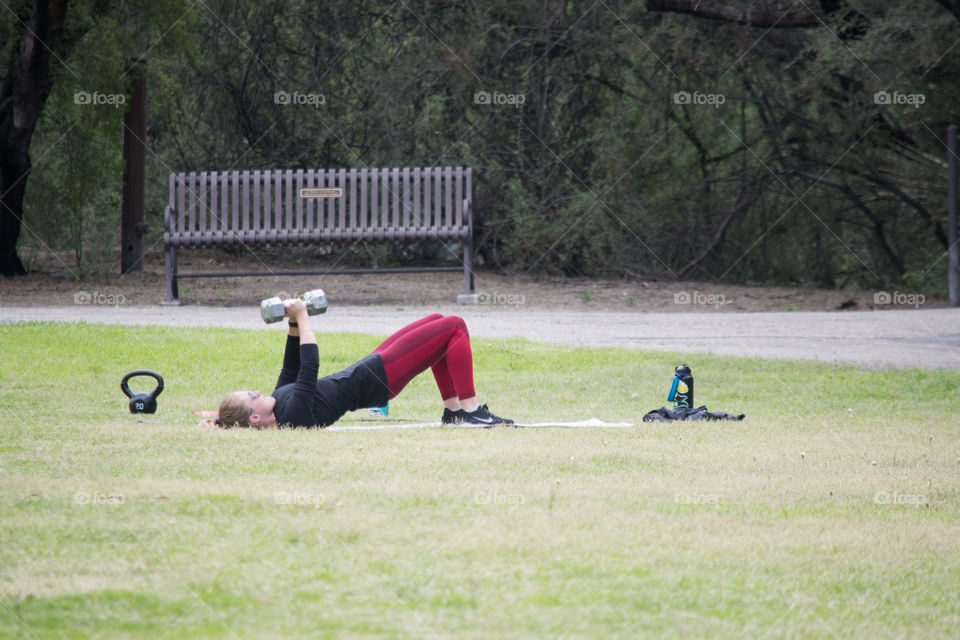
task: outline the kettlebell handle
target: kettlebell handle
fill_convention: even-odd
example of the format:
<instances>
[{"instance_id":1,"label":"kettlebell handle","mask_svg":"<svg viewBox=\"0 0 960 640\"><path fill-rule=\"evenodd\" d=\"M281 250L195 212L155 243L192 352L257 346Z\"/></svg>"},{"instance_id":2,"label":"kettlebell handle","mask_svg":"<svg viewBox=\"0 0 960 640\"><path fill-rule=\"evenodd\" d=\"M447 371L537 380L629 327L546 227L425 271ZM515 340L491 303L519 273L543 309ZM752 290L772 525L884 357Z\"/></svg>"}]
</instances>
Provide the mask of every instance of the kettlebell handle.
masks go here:
<instances>
[{"instance_id":1,"label":"kettlebell handle","mask_svg":"<svg viewBox=\"0 0 960 640\"><path fill-rule=\"evenodd\" d=\"M157 386L154 391L149 394L151 398L155 398L160 395L164 388L163 378L157 373L151 370L142 369L132 371L126 374L122 379L120 385L123 392L128 398L132 398L134 394L129 388L128 381L131 377L146 376L154 378L157 382Z\"/></svg>"}]
</instances>

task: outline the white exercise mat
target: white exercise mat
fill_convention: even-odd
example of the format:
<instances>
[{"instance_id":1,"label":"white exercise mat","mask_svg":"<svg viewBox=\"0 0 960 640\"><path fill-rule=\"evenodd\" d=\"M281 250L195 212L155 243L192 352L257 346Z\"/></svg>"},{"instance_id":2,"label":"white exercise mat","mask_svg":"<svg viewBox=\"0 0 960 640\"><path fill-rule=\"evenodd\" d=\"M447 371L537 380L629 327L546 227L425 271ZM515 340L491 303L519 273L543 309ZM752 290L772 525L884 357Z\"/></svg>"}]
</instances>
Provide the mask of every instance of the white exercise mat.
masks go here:
<instances>
[{"instance_id":1,"label":"white exercise mat","mask_svg":"<svg viewBox=\"0 0 960 640\"><path fill-rule=\"evenodd\" d=\"M411 423L386 422L367 425L344 425L327 427L324 431L350 431L383 430L418 429L427 428L489 428L482 425L463 424L453 425L443 425L439 422L419 423ZM622 422L612 423L595 418L577 422L552 422L530 423L518 423L514 425L493 425L498 428L510 428L514 427L533 428L553 427L558 428L625 428L634 427L633 423Z\"/></svg>"}]
</instances>

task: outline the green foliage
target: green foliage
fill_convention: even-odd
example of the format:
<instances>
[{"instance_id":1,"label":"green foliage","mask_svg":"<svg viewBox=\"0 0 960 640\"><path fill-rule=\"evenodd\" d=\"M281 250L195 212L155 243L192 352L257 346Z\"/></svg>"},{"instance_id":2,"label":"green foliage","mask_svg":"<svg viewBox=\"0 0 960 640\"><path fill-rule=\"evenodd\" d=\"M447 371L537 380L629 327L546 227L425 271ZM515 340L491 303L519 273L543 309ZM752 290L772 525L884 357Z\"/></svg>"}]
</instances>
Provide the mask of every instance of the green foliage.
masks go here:
<instances>
[{"instance_id":1,"label":"green foliage","mask_svg":"<svg viewBox=\"0 0 960 640\"><path fill-rule=\"evenodd\" d=\"M123 118L129 99L131 76L141 72L150 74L149 56L164 56L185 51L184 31L193 21L181 0L145 3L79 3L68 8L62 46L51 65L52 88L31 146L34 167L29 180L25 203L25 237L56 249L69 248L75 252L77 267L87 269L107 261L114 263L119 227L123 165ZM163 85L152 81L147 93L163 94ZM148 174L148 180L165 180Z\"/></svg>"},{"instance_id":2,"label":"green foliage","mask_svg":"<svg viewBox=\"0 0 960 640\"><path fill-rule=\"evenodd\" d=\"M36 143L41 151L28 196L30 218L51 244L83 245L82 237L108 237L117 217L119 109L79 110L69 100L78 86L125 92L127 60L146 51L151 158L148 176L148 206L153 240L159 239L167 176L172 171L214 169L463 165L474 167L479 252L485 262L516 272L543 271L582 275L637 273L655 276L842 287L909 286L942 293L941 256L946 247L942 135L948 123L958 121L958 58L948 53L960 34L958 22L933 0L906 4L861 0L827 17L819 28L763 30L684 15L648 12L639 0L619 4L565 3L557 7L533 2L397 5L374 0L324 5L302 1L181 3L171 1L145 7L118 1L107 15L97 3L70 9L75 31L86 33L61 64ZM357 248L358 260L381 265L444 259L415 247ZM875 93L922 97L923 104L877 103ZM281 94L313 98L306 105L277 102Z\"/></svg>"}]
</instances>

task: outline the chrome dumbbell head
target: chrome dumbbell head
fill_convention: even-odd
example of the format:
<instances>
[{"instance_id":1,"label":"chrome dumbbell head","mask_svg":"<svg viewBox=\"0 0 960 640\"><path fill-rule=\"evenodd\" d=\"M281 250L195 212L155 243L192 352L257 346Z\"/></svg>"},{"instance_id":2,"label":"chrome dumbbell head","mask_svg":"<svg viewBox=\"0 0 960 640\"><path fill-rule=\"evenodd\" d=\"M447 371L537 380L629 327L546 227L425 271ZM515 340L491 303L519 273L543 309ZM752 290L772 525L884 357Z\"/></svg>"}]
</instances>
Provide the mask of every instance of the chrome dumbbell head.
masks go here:
<instances>
[{"instance_id":1,"label":"chrome dumbbell head","mask_svg":"<svg viewBox=\"0 0 960 640\"><path fill-rule=\"evenodd\" d=\"M327 309L327 299L323 289L315 289L304 293L302 299L305 303L307 307L309 315L316 315L325 313Z\"/></svg>"},{"instance_id":2,"label":"chrome dumbbell head","mask_svg":"<svg viewBox=\"0 0 960 640\"><path fill-rule=\"evenodd\" d=\"M280 297L274 297L261 301L260 306L261 316L265 323L274 323L283 320L286 314L283 302Z\"/></svg>"}]
</instances>

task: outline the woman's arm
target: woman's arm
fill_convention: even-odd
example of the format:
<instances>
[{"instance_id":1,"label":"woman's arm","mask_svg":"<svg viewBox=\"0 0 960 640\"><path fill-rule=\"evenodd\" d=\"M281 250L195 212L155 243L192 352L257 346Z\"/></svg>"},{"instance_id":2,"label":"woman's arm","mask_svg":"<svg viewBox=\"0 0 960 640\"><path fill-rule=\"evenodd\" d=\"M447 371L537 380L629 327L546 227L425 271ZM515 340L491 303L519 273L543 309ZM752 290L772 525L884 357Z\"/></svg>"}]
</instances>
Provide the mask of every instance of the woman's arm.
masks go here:
<instances>
[{"instance_id":1,"label":"woman's arm","mask_svg":"<svg viewBox=\"0 0 960 640\"><path fill-rule=\"evenodd\" d=\"M300 321L297 315L299 305L294 304L300 302L305 307L301 301L294 299L284 301L285 309L289 320L288 335L285 347L281 371L276 384L276 389L296 381L301 362L300 351ZM309 334L307 344L316 343L308 318L302 325Z\"/></svg>"},{"instance_id":2,"label":"woman's arm","mask_svg":"<svg viewBox=\"0 0 960 640\"><path fill-rule=\"evenodd\" d=\"M287 310L287 315L296 320L299 337L299 357L300 363L295 382L294 399L307 408L309 412L317 391L317 385L319 362L319 352L305 303L300 299L288 301ZM288 337L288 342L293 341Z\"/></svg>"},{"instance_id":3,"label":"woman's arm","mask_svg":"<svg viewBox=\"0 0 960 640\"><path fill-rule=\"evenodd\" d=\"M299 343L301 347L310 344L317 345L316 340L311 326L306 304L299 299L285 301L286 311L291 320L296 322L297 327L291 326L288 335L299 335Z\"/></svg>"}]
</instances>

